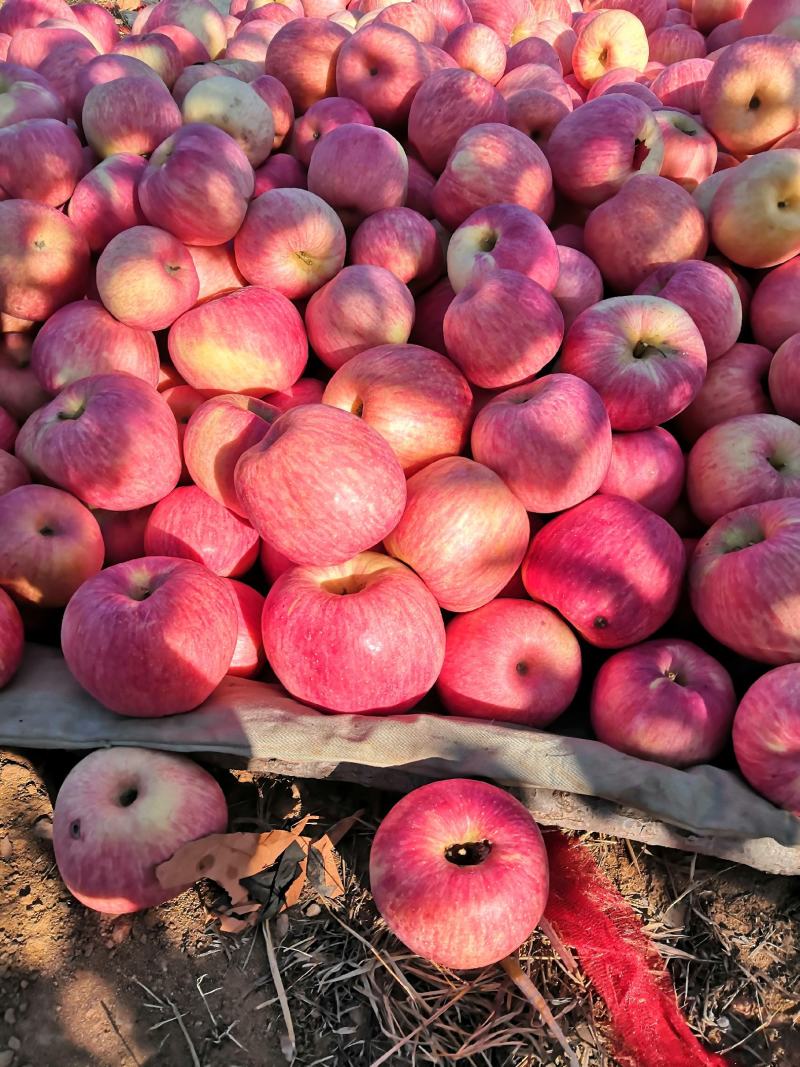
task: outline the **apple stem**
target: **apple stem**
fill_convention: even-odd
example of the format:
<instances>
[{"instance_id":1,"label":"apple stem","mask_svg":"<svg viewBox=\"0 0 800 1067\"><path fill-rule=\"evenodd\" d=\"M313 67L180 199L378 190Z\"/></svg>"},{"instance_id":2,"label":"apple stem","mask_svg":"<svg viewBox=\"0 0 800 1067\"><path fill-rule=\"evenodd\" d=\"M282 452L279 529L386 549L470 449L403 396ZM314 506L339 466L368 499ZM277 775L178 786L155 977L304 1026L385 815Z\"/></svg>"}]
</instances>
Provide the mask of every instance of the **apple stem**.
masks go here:
<instances>
[{"instance_id":1,"label":"apple stem","mask_svg":"<svg viewBox=\"0 0 800 1067\"><path fill-rule=\"evenodd\" d=\"M569 1044L562 1030L552 1014L544 998L530 979L522 970L517 955L511 955L500 961L500 965L511 979L523 995L540 1015L547 1028L563 1050L571 1067L580 1067L580 1064Z\"/></svg>"},{"instance_id":2,"label":"apple stem","mask_svg":"<svg viewBox=\"0 0 800 1067\"><path fill-rule=\"evenodd\" d=\"M551 924L546 918L542 917L539 923L539 927L550 942L553 949L563 964L567 971L574 974L578 972L578 966L577 961L568 947L559 936Z\"/></svg>"}]
</instances>

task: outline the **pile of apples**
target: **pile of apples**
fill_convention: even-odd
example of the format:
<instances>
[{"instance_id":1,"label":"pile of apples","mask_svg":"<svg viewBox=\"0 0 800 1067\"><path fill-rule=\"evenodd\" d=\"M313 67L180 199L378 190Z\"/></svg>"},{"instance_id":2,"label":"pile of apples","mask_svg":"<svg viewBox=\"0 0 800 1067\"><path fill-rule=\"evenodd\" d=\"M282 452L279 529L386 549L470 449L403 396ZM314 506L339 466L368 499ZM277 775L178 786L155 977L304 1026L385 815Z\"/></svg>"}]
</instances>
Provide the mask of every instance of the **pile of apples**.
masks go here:
<instances>
[{"instance_id":1,"label":"pile of apples","mask_svg":"<svg viewBox=\"0 0 800 1067\"><path fill-rule=\"evenodd\" d=\"M127 37L103 7L52 0L4 0L0 23L0 685L10 681L43 620L63 611L62 653L77 682L111 711L134 717L191 712L230 674L275 679L297 700L330 713L400 714L434 691L430 707L463 716L546 728L574 702L586 644L608 652L592 686L591 719L597 738L625 752L680 767L714 759L731 739L747 781L778 805L800 807L800 0L324 0L164 0L140 10ZM719 649L764 666L740 704ZM711 639L702 647L679 636L697 623Z\"/></svg>"}]
</instances>

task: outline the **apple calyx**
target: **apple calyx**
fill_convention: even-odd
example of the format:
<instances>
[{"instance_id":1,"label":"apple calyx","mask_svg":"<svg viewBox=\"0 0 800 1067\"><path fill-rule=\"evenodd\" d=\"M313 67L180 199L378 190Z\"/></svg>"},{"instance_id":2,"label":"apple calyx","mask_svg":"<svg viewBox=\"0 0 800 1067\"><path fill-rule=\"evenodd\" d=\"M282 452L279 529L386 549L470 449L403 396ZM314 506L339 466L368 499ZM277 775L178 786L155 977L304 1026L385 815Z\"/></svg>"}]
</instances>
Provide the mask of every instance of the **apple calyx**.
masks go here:
<instances>
[{"instance_id":1,"label":"apple calyx","mask_svg":"<svg viewBox=\"0 0 800 1067\"><path fill-rule=\"evenodd\" d=\"M445 848L444 853L446 860L454 865L462 867L477 866L486 860L491 852L492 846L491 841L485 840L450 844Z\"/></svg>"}]
</instances>

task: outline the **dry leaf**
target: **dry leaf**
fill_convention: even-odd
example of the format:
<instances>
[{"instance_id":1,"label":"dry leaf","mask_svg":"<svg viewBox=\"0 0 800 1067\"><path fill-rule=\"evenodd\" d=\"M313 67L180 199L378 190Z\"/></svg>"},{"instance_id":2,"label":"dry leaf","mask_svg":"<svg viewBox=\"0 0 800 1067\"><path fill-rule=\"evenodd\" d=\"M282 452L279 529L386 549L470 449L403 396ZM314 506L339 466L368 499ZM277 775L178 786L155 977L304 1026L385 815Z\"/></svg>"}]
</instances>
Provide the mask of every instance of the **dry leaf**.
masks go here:
<instances>
[{"instance_id":1,"label":"dry leaf","mask_svg":"<svg viewBox=\"0 0 800 1067\"><path fill-rule=\"evenodd\" d=\"M258 874L273 864L290 845L300 840L300 835L308 820L307 816L290 830L273 830L263 834L248 833L214 834L186 844L169 859L156 868L156 875L160 884L165 888L189 885L201 878L209 878L216 882L228 893L233 907L248 900L248 893L239 880Z\"/></svg>"},{"instance_id":2,"label":"dry leaf","mask_svg":"<svg viewBox=\"0 0 800 1067\"><path fill-rule=\"evenodd\" d=\"M334 899L343 895L344 890L335 856L333 844L327 834L318 840L313 842L308 852L308 859L306 871L308 880L312 886L320 895L329 899Z\"/></svg>"},{"instance_id":3,"label":"dry leaf","mask_svg":"<svg viewBox=\"0 0 800 1067\"><path fill-rule=\"evenodd\" d=\"M288 830L273 830L262 834L248 833L216 834L188 843L155 869L159 883L166 888L188 885L203 877L213 880L229 895L230 905L216 914L222 932L241 933L263 919L274 917L297 904L307 881L320 896L331 900L341 896L344 891L334 847L364 813L360 811L330 827L328 833L313 841L302 833L312 817L306 816Z\"/></svg>"}]
</instances>

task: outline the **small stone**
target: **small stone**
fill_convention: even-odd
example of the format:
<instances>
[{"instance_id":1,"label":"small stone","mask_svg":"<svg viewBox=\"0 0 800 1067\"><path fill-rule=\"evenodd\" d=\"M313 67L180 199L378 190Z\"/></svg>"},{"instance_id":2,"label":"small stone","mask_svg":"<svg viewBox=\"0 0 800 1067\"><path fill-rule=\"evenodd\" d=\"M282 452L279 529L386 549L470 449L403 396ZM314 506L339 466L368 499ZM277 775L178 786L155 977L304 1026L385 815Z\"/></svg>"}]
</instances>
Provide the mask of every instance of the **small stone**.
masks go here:
<instances>
[{"instance_id":1,"label":"small stone","mask_svg":"<svg viewBox=\"0 0 800 1067\"><path fill-rule=\"evenodd\" d=\"M11 1067L14 1057L14 1051L9 1049L0 1051L0 1067Z\"/></svg>"},{"instance_id":2,"label":"small stone","mask_svg":"<svg viewBox=\"0 0 800 1067\"><path fill-rule=\"evenodd\" d=\"M0 839L0 859L7 860L13 857L13 845L11 839L5 836Z\"/></svg>"},{"instance_id":3,"label":"small stone","mask_svg":"<svg viewBox=\"0 0 800 1067\"><path fill-rule=\"evenodd\" d=\"M14 1025L16 1021L16 1017L14 1009L10 1007L4 1012L3 1021L8 1025Z\"/></svg>"},{"instance_id":4,"label":"small stone","mask_svg":"<svg viewBox=\"0 0 800 1067\"><path fill-rule=\"evenodd\" d=\"M16 1052L21 1048L21 1043L20 1039L13 1035L7 1040L8 1048Z\"/></svg>"},{"instance_id":5,"label":"small stone","mask_svg":"<svg viewBox=\"0 0 800 1067\"><path fill-rule=\"evenodd\" d=\"M20 988L23 989L27 988L29 984L28 980L24 979L23 978L20 982Z\"/></svg>"},{"instance_id":6,"label":"small stone","mask_svg":"<svg viewBox=\"0 0 800 1067\"><path fill-rule=\"evenodd\" d=\"M306 916L311 917L318 917L321 913L321 909L320 905L315 902L312 902L306 907L305 912Z\"/></svg>"}]
</instances>

